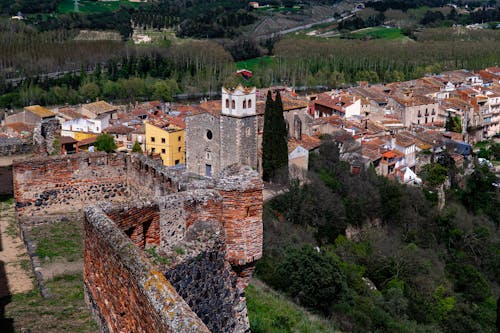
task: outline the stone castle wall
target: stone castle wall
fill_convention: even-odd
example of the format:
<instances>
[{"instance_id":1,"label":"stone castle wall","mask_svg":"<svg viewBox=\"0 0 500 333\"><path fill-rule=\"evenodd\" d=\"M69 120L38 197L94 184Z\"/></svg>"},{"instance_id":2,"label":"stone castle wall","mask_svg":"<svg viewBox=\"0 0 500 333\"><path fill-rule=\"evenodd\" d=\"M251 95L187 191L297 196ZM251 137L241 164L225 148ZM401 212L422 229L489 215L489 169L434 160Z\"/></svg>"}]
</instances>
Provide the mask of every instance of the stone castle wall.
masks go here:
<instances>
[{"instance_id":1,"label":"stone castle wall","mask_svg":"<svg viewBox=\"0 0 500 333\"><path fill-rule=\"evenodd\" d=\"M85 206L85 222L84 273L86 298L103 332L142 331L181 332L249 332L244 291L251 277L256 262L262 255L262 182L256 172L249 167L231 166L212 179L200 179L166 168L143 156L115 154L94 153L41 158L14 163L14 182L17 211L20 222L28 223L39 216L65 216L72 212L80 212ZM150 251L152 247L171 264L162 267L152 263Z\"/></svg>"},{"instance_id":2,"label":"stone castle wall","mask_svg":"<svg viewBox=\"0 0 500 333\"><path fill-rule=\"evenodd\" d=\"M19 162L13 162L13 172L14 194L19 219L22 221L34 216L74 213L82 210L85 206L104 201L123 201L131 196L127 185L127 172L124 156L101 153L92 154L83 154L40 158Z\"/></svg>"},{"instance_id":3,"label":"stone castle wall","mask_svg":"<svg viewBox=\"0 0 500 333\"><path fill-rule=\"evenodd\" d=\"M153 265L116 224L101 210L95 207L86 208L84 227L85 232L84 253L84 287L87 301L99 323L102 332L190 332L195 333L210 332L207 328L179 295L174 288L166 279L163 274L154 269Z\"/></svg>"}]
</instances>

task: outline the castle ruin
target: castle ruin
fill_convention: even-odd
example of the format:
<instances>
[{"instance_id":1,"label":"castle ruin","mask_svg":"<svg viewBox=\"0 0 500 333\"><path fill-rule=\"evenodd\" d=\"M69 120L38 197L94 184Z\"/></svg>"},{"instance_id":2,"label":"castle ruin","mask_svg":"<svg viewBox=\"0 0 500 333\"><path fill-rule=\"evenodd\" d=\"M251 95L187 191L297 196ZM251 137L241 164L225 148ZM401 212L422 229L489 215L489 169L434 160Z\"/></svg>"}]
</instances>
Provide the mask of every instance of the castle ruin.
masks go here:
<instances>
[{"instance_id":1,"label":"castle ruin","mask_svg":"<svg viewBox=\"0 0 500 333\"><path fill-rule=\"evenodd\" d=\"M257 173L248 166L231 165L210 180L166 168L158 162L139 155L92 153L40 158L16 162L13 166L14 190L19 223L25 225L49 222L73 214L84 217L84 286L86 299L102 332L249 332L249 328L244 291L251 278L256 262L262 255L262 183Z\"/></svg>"}]
</instances>

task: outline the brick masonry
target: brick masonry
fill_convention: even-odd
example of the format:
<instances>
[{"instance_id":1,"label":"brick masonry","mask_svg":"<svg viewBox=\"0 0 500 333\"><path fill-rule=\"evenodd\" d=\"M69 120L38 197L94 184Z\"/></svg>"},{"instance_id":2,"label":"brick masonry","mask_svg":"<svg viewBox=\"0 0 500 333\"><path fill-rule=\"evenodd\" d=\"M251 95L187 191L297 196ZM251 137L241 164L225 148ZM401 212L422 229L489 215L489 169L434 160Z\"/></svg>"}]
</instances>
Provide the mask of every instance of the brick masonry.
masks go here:
<instances>
[{"instance_id":1,"label":"brick masonry","mask_svg":"<svg viewBox=\"0 0 500 333\"><path fill-rule=\"evenodd\" d=\"M35 159L14 164L14 185L18 218L24 225L78 213L85 207L84 273L86 298L103 332L249 332L244 290L250 280L256 262L262 255L262 183L257 173L249 167L230 166L213 179L201 179L169 169L143 156L93 153ZM169 264L156 263L149 250L153 247Z\"/></svg>"}]
</instances>

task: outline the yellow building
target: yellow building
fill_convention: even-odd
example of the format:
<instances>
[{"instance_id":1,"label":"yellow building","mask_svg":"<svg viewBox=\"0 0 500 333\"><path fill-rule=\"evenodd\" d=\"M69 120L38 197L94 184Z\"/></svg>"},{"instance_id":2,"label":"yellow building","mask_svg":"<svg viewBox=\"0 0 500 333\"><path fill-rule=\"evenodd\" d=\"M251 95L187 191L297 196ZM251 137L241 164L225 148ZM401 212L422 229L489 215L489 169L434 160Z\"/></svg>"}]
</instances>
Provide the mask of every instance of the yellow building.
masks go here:
<instances>
[{"instance_id":1,"label":"yellow building","mask_svg":"<svg viewBox=\"0 0 500 333\"><path fill-rule=\"evenodd\" d=\"M172 166L180 164L185 164L185 130L179 126L175 126L166 122L163 124L156 121L154 125L150 122L145 122L146 150L148 154L156 155L159 154L165 166Z\"/></svg>"}]
</instances>

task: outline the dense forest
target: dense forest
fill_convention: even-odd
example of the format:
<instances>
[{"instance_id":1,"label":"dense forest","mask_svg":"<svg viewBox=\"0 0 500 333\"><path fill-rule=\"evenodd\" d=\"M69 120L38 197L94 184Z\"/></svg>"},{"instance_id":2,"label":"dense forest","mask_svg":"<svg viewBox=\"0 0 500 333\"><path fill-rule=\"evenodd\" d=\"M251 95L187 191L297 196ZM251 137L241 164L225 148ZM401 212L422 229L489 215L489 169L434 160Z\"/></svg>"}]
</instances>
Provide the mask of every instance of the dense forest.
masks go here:
<instances>
[{"instance_id":1,"label":"dense forest","mask_svg":"<svg viewBox=\"0 0 500 333\"><path fill-rule=\"evenodd\" d=\"M70 40L61 42L56 40L71 32L47 32L32 38L46 38L45 42L35 43L29 38L12 40L7 47L0 50L0 73L24 73L28 76L21 82L4 81L0 86L0 91L4 96L0 98L0 107L22 106L28 102L46 104L75 102L74 93L69 93L58 99L50 98L48 91L61 88L76 92L85 84L92 82L99 86L98 98L114 98L117 94L106 94L103 86L114 84L120 79L141 81L147 85L158 79L175 81L180 91L188 93L196 92L217 91L236 68L232 56L218 43L207 41L195 41L175 44L168 48L154 47L137 47L114 42L92 41L82 42ZM261 87L279 84L314 87L320 85L335 88L353 84L358 81L381 82L404 81L447 70L467 68L471 70L480 69L500 62L500 31L490 31L485 39L475 38L472 32L470 40L454 40L451 34L447 40L440 40L439 36L447 35L446 31L437 30L429 34L424 31L418 37L421 41L406 43L378 40L365 41L355 40L330 40L292 37L283 39L275 43L273 49L274 56L257 67L252 78L245 83ZM49 77L37 74L56 70L80 68L75 72L58 74ZM150 88L139 90L135 98L146 99L152 97ZM15 38L10 33L0 33L0 38ZM34 57L39 60L34 63L26 60Z\"/></svg>"},{"instance_id":2,"label":"dense forest","mask_svg":"<svg viewBox=\"0 0 500 333\"><path fill-rule=\"evenodd\" d=\"M500 293L498 277L500 273L500 216L497 210L500 204L500 193L491 185L496 178L487 167L476 166L470 176L463 176L448 155L436 156L434 166L452 179L452 187L447 191L445 208L440 211L436 208L435 185L430 174L424 175L427 185L424 189L406 186L376 175L371 169L353 176L348 164L339 160L337 144L327 140L311 160L309 182L303 185L292 182L284 194L272 200L266 207L264 218L264 257L257 265L257 276L268 284L285 293L298 303L330 319L343 331L356 332L407 332L496 333L496 303ZM282 323L276 323L277 330Z\"/></svg>"}]
</instances>

